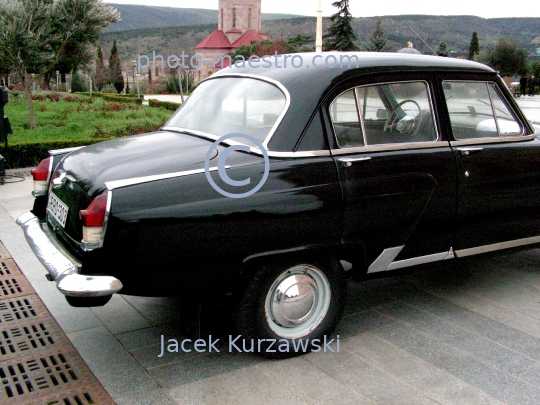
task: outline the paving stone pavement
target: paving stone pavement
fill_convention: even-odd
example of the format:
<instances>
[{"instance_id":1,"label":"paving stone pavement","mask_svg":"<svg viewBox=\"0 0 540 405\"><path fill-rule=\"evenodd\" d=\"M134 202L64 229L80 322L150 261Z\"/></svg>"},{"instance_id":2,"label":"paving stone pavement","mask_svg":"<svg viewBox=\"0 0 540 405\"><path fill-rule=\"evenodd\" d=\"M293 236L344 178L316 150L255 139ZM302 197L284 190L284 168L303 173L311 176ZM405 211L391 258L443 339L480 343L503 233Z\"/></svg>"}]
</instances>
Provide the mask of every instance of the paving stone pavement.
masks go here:
<instances>
[{"instance_id":1,"label":"paving stone pavement","mask_svg":"<svg viewBox=\"0 0 540 405\"><path fill-rule=\"evenodd\" d=\"M185 353L167 353L159 358L161 335L179 340L198 329L203 337L209 334L224 338L233 332L222 309L210 306L185 308L177 298L147 298L118 295L104 308L71 308L44 275L45 271L32 253L14 219L31 207L31 178L25 177L23 182L0 185L0 238L41 299L99 381L118 405L231 404L472 404L540 404L540 249L502 256L430 265L414 273L350 284L345 315L336 333L340 338L340 353L314 353L288 360L268 360L257 355L222 352L205 354ZM192 324L193 311L201 314L199 323Z\"/></svg>"}]
</instances>

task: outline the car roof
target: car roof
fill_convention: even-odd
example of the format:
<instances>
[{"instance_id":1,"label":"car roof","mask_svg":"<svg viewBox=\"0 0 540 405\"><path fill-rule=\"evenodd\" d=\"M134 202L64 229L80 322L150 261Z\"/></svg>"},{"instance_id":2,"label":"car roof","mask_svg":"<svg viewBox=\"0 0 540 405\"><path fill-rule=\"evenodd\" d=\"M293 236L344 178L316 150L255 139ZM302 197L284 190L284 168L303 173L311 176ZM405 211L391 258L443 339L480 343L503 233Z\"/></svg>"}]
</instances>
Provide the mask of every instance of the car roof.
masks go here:
<instances>
[{"instance_id":1,"label":"car roof","mask_svg":"<svg viewBox=\"0 0 540 405\"><path fill-rule=\"evenodd\" d=\"M312 52L282 55L270 55L251 68L246 60L243 66L238 64L222 69L213 75L209 80L232 75L245 75L271 79L282 84L289 92L291 104L287 113L273 137L269 145L271 150L288 151L295 145L296 140L290 139L280 139L284 136L290 138L291 134L302 130L301 125L306 124L312 113L330 89L347 79L368 74L379 74L403 72L446 72L496 75L495 71L489 67L478 62L446 57L397 53L371 52L330 52L316 53ZM313 67L314 60L323 67L317 68ZM339 64L343 60L343 66L331 67L335 63ZM348 66L347 60L351 60L351 67ZM287 58L287 67L284 66Z\"/></svg>"}]
</instances>

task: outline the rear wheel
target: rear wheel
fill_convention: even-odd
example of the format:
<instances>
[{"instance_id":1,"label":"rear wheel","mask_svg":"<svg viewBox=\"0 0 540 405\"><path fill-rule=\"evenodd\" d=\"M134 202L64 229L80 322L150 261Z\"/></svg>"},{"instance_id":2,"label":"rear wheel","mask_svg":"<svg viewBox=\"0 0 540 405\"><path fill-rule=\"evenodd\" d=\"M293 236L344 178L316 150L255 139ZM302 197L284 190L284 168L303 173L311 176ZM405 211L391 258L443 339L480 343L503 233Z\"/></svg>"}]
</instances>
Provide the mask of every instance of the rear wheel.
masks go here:
<instances>
[{"instance_id":1,"label":"rear wheel","mask_svg":"<svg viewBox=\"0 0 540 405\"><path fill-rule=\"evenodd\" d=\"M240 302L237 314L237 325L244 339L254 340L261 349L261 354L274 358L284 358L291 357L316 349L318 344L322 344L325 336L329 337L341 316L345 299L345 284L339 263L330 259L320 259L316 260L292 260L276 262L270 265L261 267L249 281ZM287 348L287 341L289 350L277 350Z\"/></svg>"}]
</instances>

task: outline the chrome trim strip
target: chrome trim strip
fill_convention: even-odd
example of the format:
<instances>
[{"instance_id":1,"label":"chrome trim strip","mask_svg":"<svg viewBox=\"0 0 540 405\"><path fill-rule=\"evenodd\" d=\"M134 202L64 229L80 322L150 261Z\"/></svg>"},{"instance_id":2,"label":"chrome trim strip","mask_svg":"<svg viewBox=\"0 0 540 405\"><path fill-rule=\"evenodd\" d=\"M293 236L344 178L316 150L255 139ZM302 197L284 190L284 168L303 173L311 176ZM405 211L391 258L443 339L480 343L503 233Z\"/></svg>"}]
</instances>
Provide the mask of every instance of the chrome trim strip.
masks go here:
<instances>
[{"instance_id":1,"label":"chrome trim strip","mask_svg":"<svg viewBox=\"0 0 540 405\"><path fill-rule=\"evenodd\" d=\"M388 266L387 270L393 270L413 266L433 262L446 260L450 258L450 252L443 252L440 253L423 256L393 262Z\"/></svg>"},{"instance_id":2,"label":"chrome trim strip","mask_svg":"<svg viewBox=\"0 0 540 405\"><path fill-rule=\"evenodd\" d=\"M32 212L27 212L19 217L16 222L23 230L27 241L33 252L56 282L58 288L61 293L67 296L78 297L94 297L111 295L121 290L123 286L120 280L110 276L92 276L80 275L78 265L71 260L60 250L55 245L41 226L38 218Z\"/></svg>"},{"instance_id":3,"label":"chrome trim strip","mask_svg":"<svg viewBox=\"0 0 540 405\"><path fill-rule=\"evenodd\" d=\"M61 149L51 150L48 151L49 155L54 156L62 154L70 153L74 151L78 150L84 147L85 146L80 146L78 147L74 147Z\"/></svg>"},{"instance_id":4,"label":"chrome trim strip","mask_svg":"<svg viewBox=\"0 0 540 405\"><path fill-rule=\"evenodd\" d=\"M312 157L331 156L330 150L321 150L319 151L313 151L291 152L282 152L268 151L269 157L278 158L291 158ZM262 155L261 153L253 152L258 155Z\"/></svg>"},{"instance_id":5,"label":"chrome trim strip","mask_svg":"<svg viewBox=\"0 0 540 405\"><path fill-rule=\"evenodd\" d=\"M342 149L335 149L331 151L332 155L339 155L361 153L380 152L400 150L410 150L432 148L441 148L448 147L448 142L444 141L438 141L436 142L427 142L409 143L389 144L368 146L364 146L352 148Z\"/></svg>"},{"instance_id":6,"label":"chrome trim strip","mask_svg":"<svg viewBox=\"0 0 540 405\"><path fill-rule=\"evenodd\" d=\"M198 174L202 174L206 172L204 168L202 169L198 169L180 172L169 173L156 175L147 176L135 178L111 181L104 183L108 190L112 191L112 190L129 186L152 182L162 180L175 178ZM219 169L216 167L208 169L211 172L216 171ZM225 166L225 169L229 169L231 166Z\"/></svg>"},{"instance_id":7,"label":"chrome trim strip","mask_svg":"<svg viewBox=\"0 0 540 405\"><path fill-rule=\"evenodd\" d=\"M290 152L268 151L266 147L266 150L269 157L280 158L295 158L308 157L331 156L330 150L307 151L295 152ZM222 137L216 135L200 131L176 127L162 127L162 130L166 130L175 132L179 132L189 134L216 141ZM245 144L229 139L222 142L222 143L228 146L237 146L239 145L246 146ZM263 156L262 152L257 148L250 146L250 153L254 154L258 156ZM238 152L242 153L244 152L240 151Z\"/></svg>"},{"instance_id":8,"label":"chrome trim strip","mask_svg":"<svg viewBox=\"0 0 540 405\"><path fill-rule=\"evenodd\" d=\"M451 141L450 144L453 147L475 145L479 145L495 143L516 142L521 142L530 141L535 139L535 135L520 135L522 136L508 137L478 138L463 140L455 141Z\"/></svg>"},{"instance_id":9,"label":"chrome trim strip","mask_svg":"<svg viewBox=\"0 0 540 405\"><path fill-rule=\"evenodd\" d=\"M471 248L459 250L456 250L455 253L458 258L489 252L505 249L527 245L532 244L540 243L540 236L535 236L537 237L532 237L509 241L503 242Z\"/></svg>"},{"instance_id":10,"label":"chrome trim strip","mask_svg":"<svg viewBox=\"0 0 540 405\"><path fill-rule=\"evenodd\" d=\"M368 274L379 272L386 271L388 268L404 247L405 245L401 246L385 249L380 255L369 267L367 273Z\"/></svg>"}]
</instances>

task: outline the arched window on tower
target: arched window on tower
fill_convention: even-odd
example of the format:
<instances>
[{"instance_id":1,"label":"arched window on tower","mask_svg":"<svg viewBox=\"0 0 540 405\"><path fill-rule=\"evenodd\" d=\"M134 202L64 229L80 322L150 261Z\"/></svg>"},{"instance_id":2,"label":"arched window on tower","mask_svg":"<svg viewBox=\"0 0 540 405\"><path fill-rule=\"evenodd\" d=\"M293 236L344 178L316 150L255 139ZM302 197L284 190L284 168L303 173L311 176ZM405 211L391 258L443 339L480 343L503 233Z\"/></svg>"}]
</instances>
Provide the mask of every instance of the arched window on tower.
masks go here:
<instances>
[{"instance_id":1,"label":"arched window on tower","mask_svg":"<svg viewBox=\"0 0 540 405\"><path fill-rule=\"evenodd\" d=\"M248 29L251 29L251 24L252 10L250 7L248 10Z\"/></svg>"},{"instance_id":2,"label":"arched window on tower","mask_svg":"<svg viewBox=\"0 0 540 405\"><path fill-rule=\"evenodd\" d=\"M233 8L232 11L233 15L232 20L232 27L235 28L236 28L236 8Z\"/></svg>"}]
</instances>

